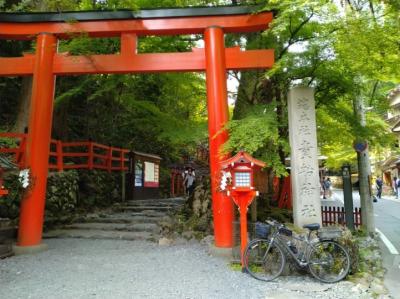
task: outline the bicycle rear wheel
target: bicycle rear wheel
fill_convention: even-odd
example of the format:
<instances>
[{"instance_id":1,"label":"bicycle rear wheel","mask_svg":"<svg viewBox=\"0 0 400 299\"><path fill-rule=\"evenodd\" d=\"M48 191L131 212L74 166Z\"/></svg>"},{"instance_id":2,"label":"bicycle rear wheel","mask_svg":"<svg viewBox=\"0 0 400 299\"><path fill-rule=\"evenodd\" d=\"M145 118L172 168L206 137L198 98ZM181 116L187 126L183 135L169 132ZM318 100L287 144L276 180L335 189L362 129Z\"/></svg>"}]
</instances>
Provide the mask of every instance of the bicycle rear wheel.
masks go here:
<instances>
[{"instance_id":1,"label":"bicycle rear wheel","mask_svg":"<svg viewBox=\"0 0 400 299\"><path fill-rule=\"evenodd\" d=\"M345 278L349 271L350 267L350 258L348 252L338 243L334 241L321 241L313 246L308 259L309 263L309 269L312 275L319 280L323 282L330 283L337 282Z\"/></svg>"},{"instance_id":2,"label":"bicycle rear wheel","mask_svg":"<svg viewBox=\"0 0 400 299\"><path fill-rule=\"evenodd\" d=\"M245 250L244 257L244 262L245 268L250 275L255 278L261 280L265 281L269 281L274 279L279 276L282 272L285 264L285 257L282 250L274 243L271 244L269 240L260 239L256 239L249 243Z\"/></svg>"}]
</instances>

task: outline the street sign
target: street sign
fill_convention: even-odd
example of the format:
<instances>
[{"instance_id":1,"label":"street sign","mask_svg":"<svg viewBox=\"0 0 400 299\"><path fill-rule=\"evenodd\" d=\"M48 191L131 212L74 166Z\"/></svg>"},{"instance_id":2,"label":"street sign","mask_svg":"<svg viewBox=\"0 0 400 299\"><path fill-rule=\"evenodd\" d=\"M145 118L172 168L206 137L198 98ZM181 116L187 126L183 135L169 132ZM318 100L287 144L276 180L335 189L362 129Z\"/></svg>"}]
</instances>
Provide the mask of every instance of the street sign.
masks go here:
<instances>
[{"instance_id":1,"label":"street sign","mask_svg":"<svg viewBox=\"0 0 400 299\"><path fill-rule=\"evenodd\" d=\"M368 147L368 143L365 141L357 141L359 142L354 142L353 145L353 149L354 147L355 151L361 153L365 151Z\"/></svg>"}]
</instances>

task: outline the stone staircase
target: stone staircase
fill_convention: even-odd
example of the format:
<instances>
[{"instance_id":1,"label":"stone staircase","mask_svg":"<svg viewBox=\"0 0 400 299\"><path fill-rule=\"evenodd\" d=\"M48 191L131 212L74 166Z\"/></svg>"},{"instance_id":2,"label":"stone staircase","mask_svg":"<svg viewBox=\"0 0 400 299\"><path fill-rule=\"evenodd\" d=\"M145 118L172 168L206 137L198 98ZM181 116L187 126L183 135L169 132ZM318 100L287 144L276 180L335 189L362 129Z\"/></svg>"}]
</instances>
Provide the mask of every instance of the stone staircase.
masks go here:
<instances>
[{"instance_id":1,"label":"stone staircase","mask_svg":"<svg viewBox=\"0 0 400 299\"><path fill-rule=\"evenodd\" d=\"M44 233L44 238L75 238L98 239L146 240L158 242L161 236L161 223L170 221L170 215L183 206L185 199L181 198L170 198L166 199L135 200L116 205L110 210L99 213L91 214L81 218L76 222L48 232Z\"/></svg>"},{"instance_id":2,"label":"stone staircase","mask_svg":"<svg viewBox=\"0 0 400 299\"><path fill-rule=\"evenodd\" d=\"M7 219L0 218L0 259L10 256L13 254L12 248L12 244L15 243L16 238L17 234L17 229L15 226L11 225L11 220Z\"/></svg>"}]
</instances>

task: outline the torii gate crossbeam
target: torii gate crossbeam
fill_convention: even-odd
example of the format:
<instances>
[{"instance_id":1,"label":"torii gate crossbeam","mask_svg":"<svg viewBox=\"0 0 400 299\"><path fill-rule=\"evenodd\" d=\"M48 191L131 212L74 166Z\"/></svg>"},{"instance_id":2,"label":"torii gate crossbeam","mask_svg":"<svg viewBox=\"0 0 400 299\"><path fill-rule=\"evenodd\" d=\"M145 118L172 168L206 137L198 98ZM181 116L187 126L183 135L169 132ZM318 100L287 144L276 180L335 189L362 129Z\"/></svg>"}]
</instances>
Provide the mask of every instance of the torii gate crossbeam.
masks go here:
<instances>
[{"instance_id":1,"label":"torii gate crossbeam","mask_svg":"<svg viewBox=\"0 0 400 299\"><path fill-rule=\"evenodd\" d=\"M227 70L239 70L272 67L274 60L273 50L260 50L242 51L238 48L224 48L224 33L249 32L263 30L267 28L273 17L271 12L254 13L255 7L214 7L144 10L135 12L129 11L114 11L16 14L12 13L0 13L0 39L22 40L37 39L36 54L19 57L0 57L0 76L33 76L33 84L26 153L26 164L35 180L31 190L22 201L18 239L18 245L24 247L37 246L41 244L48 166L49 147L51 136L52 118L55 76L108 73L128 73L186 71L206 72L210 154L210 167L212 183L212 200L214 223L215 245L219 247L232 247L233 204L230 199L217 191L220 168L219 162L226 157L220 155L220 147L228 138L228 133L222 129L228 120L228 111L226 77ZM181 35L184 34L204 34L205 48L182 53L157 53L137 54L137 36L154 35ZM56 53L57 39L70 39L82 33L90 37L120 37L121 45L120 52L115 54L71 56L67 53Z\"/></svg>"}]
</instances>

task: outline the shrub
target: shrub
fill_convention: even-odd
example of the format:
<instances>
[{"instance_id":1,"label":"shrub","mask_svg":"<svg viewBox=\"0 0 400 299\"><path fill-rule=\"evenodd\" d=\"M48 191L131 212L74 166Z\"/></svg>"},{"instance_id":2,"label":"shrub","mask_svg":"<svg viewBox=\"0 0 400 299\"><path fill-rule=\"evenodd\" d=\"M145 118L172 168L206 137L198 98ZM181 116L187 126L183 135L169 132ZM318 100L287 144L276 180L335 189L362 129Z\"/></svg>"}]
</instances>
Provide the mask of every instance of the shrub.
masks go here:
<instances>
[{"instance_id":1,"label":"shrub","mask_svg":"<svg viewBox=\"0 0 400 299\"><path fill-rule=\"evenodd\" d=\"M94 207L104 207L108 206L117 201L121 198L121 173L109 173L104 171L98 170L79 170L79 195L78 206L83 208Z\"/></svg>"},{"instance_id":2,"label":"shrub","mask_svg":"<svg viewBox=\"0 0 400 299\"><path fill-rule=\"evenodd\" d=\"M9 194L0 198L0 218L8 218L13 220L19 217L19 212L20 200L25 190L22 186L21 182L19 180L19 174L16 172L8 172L4 177L4 187L8 190Z\"/></svg>"},{"instance_id":3,"label":"shrub","mask_svg":"<svg viewBox=\"0 0 400 299\"><path fill-rule=\"evenodd\" d=\"M51 172L48 177L46 197L46 216L52 218L58 219L62 217L72 215L79 208L86 210L90 210L96 207L105 207L110 205L119 199L121 194L120 189L121 173L108 173L104 171L88 170L69 170L61 172ZM20 207L20 202L24 195L24 192L29 192L29 186L27 191L21 185L18 172L9 172L4 178L4 186L10 193L6 196L0 197L0 218L8 218L14 220L18 219Z\"/></svg>"},{"instance_id":4,"label":"shrub","mask_svg":"<svg viewBox=\"0 0 400 299\"><path fill-rule=\"evenodd\" d=\"M78 178L79 180L78 172L74 170L69 171L59 172L53 172L49 174L47 187L46 200L46 216L58 218L62 216L69 215L76 209L78 200Z\"/></svg>"}]
</instances>

